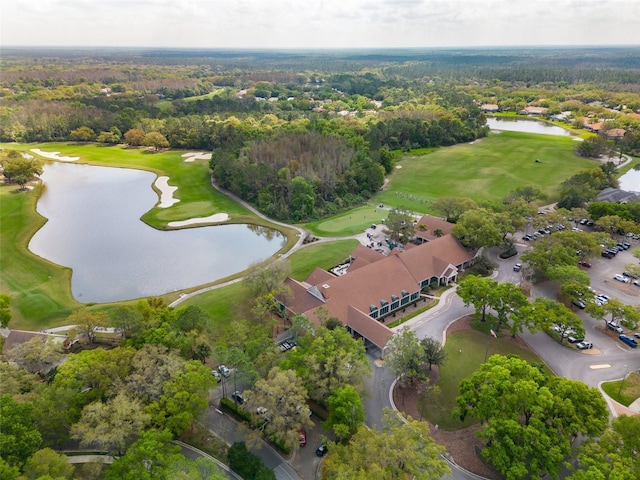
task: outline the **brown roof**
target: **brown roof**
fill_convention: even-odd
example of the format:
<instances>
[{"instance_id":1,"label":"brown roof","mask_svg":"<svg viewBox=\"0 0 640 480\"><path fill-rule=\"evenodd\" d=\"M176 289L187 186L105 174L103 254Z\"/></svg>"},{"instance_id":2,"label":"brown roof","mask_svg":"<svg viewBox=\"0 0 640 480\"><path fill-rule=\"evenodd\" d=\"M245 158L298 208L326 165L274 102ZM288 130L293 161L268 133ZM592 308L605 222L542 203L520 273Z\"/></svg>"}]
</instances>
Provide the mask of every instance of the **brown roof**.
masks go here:
<instances>
[{"instance_id":1,"label":"brown roof","mask_svg":"<svg viewBox=\"0 0 640 480\"><path fill-rule=\"evenodd\" d=\"M310 321L315 324L319 323L316 308L321 307L329 312L329 316L337 318L377 345L387 333L388 328L369 316L370 305L381 307L381 299L391 303L393 295L400 297L403 290L412 293L420 290L420 282L435 277L439 278L451 276L455 268L472 259L476 252L465 248L452 235L446 235L421 245L401 252L395 251L388 256L355 269L349 268L346 275L340 276L322 277L322 282L311 283L311 277L320 278L319 273L315 271L305 282L287 281L295 297L288 305L294 312L306 314ZM354 253L367 254L364 249L357 248Z\"/></svg>"},{"instance_id":2,"label":"brown roof","mask_svg":"<svg viewBox=\"0 0 640 480\"><path fill-rule=\"evenodd\" d=\"M316 267L309 276L305 282L312 285L316 285L318 284L323 283L336 277L329 272L318 267Z\"/></svg>"},{"instance_id":3,"label":"brown roof","mask_svg":"<svg viewBox=\"0 0 640 480\"><path fill-rule=\"evenodd\" d=\"M56 335L38 332L17 330L11 330L5 340L3 347L3 351L6 352L20 344L25 343L33 338L41 338L44 345L47 338L53 338L57 340L61 343L65 341L67 337L63 335Z\"/></svg>"},{"instance_id":4,"label":"brown roof","mask_svg":"<svg viewBox=\"0 0 640 480\"><path fill-rule=\"evenodd\" d=\"M612 128L614 129L610 129L605 132L608 137L611 138L621 138L625 136L626 130L619 128Z\"/></svg>"},{"instance_id":5,"label":"brown roof","mask_svg":"<svg viewBox=\"0 0 640 480\"><path fill-rule=\"evenodd\" d=\"M451 223L441 218L429 215L424 215L418 222L415 233L417 237L427 240L432 240L438 237L433 232L440 229L444 235L450 234L453 228L454 224ZM419 227L421 224L428 228L422 231Z\"/></svg>"},{"instance_id":6,"label":"brown roof","mask_svg":"<svg viewBox=\"0 0 640 480\"><path fill-rule=\"evenodd\" d=\"M352 259L351 263L348 269L348 272L351 272L359 268L369 265L373 263L384 259L386 257L383 254L373 249L360 244L350 255Z\"/></svg>"}]
</instances>

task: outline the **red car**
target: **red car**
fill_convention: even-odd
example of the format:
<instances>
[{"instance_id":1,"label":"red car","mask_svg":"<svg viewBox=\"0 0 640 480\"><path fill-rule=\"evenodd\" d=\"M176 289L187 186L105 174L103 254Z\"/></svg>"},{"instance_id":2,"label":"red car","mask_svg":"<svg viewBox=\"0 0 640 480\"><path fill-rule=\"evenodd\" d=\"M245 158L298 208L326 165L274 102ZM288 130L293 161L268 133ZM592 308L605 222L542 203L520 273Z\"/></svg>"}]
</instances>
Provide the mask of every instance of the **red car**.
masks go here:
<instances>
[{"instance_id":1,"label":"red car","mask_svg":"<svg viewBox=\"0 0 640 480\"><path fill-rule=\"evenodd\" d=\"M586 261L579 261L579 265L580 265L586 268L591 268L592 266L592 264Z\"/></svg>"},{"instance_id":2,"label":"red car","mask_svg":"<svg viewBox=\"0 0 640 480\"><path fill-rule=\"evenodd\" d=\"M301 447L304 447L306 445L307 441L306 436L306 432L304 428L301 428L299 431L299 443Z\"/></svg>"}]
</instances>

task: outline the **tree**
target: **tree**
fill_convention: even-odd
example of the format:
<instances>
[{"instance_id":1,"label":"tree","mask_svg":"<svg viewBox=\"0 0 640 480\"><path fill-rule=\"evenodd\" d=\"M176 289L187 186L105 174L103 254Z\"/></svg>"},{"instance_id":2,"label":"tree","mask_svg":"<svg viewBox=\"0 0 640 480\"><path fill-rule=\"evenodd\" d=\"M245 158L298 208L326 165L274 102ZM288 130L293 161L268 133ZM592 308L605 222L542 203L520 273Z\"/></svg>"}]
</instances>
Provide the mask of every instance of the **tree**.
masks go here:
<instances>
[{"instance_id":1,"label":"tree","mask_svg":"<svg viewBox=\"0 0 640 480\"><path fill-rule=\"evenodd\" d=\"M460 216L465 212L477 208L477 204L472 200L467 198L449 197L441 197L434 202L432 208L443 215L448 222L456 223Z\"/></svg>"},{"instance_id":2,"label":"tree","mask_svg":"<svg viewBox=\"0 0 640 480\"><path fill-rule=\"evenodd\" d=\"M243 478L247 479L266 480L275 480L276 476L274 472L265 467L260 458L248 451L244 442L235 442L228 450L229 465L231 469Z\"/></svg>"},{"instance_id":3,"label":"tree","mask_svg":"<svg viewBox=\"0 0 640 480\"><path fill-rule=\"evenodd\" d=\"M520 286L510 283L503 282L498 284L491 292L490 299L490 307L496 311L498 319L497 329L500 330L502 325L507 323L511 314L521 309L528 304L527 298L524 294ZM514 321L512 335L521 330L522 324Z\"/></svg>"},{"instance_id":4,"label":"tree","mask_svg":"<svg viewBox=\"0 0 640 480\"><path fill-rule=\"evenodd\" d=\"M424 360L429 366L429 370L431 370L433 365L442 366L446 358L446 353L441 343L435 339L431 337L425 337L420 340L420 342L424 352Z\"/></svg>"},{"instance_id":5,"label":"tree","mask_svg":"<svg viewBox=\"0 0 640 480\"><path fill-rule=\"evenodd\" d=\"M68 318L68 321L72 324L76 325L76 327L86 340L89 345L92 345L95 339L97 329L101 327L106 327L108 324L108 319L105 312L94 312L85 307L84 307L72 313Z\"/></svg>"},{"instance_id":6,"label":"tree","mask_svg":"<svg viewBox=\"0 0 640 480\"><path fill-rule=\"evenodd\" d=\"M167 468L167 473L165 478L180 480L226 480L228 477L221 473L216 462L211 458L200 457L195 460L185 458L183 455L170 462Z\"/></svg>"},{"instance_id":7,"label":"tree","mask_svg":"<svg viewBox=\"0 0 640 480\"><path fill-rule=\"evenodd\" d=\"M169 148L169 143L165 136L158 132L150 132L145 135L143 140L142 145L152 147L157 151L161 148Z\"/></svg>"},{"instance_id":8,"label":"tree","mask_svg":"<svg viewBox=\"0 0 640 480\"><path fill-rule=\"evenodd\" d=\"M338 441L347 440L356 432L358 428L365 420L365 413L363 404L359 393L352 385L345 385L335 390L328 398L327 403L329 414L329 418L323 425L324 428L333 430Z\"/></svg>"},{"instance_id":9,"label":"tree","mask_svg":"<svg viewBox=\"0 0 640 480\"><path fill-rule=\"evenodd\" d=\"M35 426L33 416L33 405L27 402L23 403L19 403L12 399L11 395L2 395L0 398L0 433L0 457L6 461L9 465L21 468L25 463L39 448L43 439Z\"/></svg>"},{"instance_id":10,"label":"tree","mask_svg":"<svg viewBox=\"0 0 640 480\"><path fill-rule=\"evenodd\" d=\"M477 434L487 443L481 454L503 475L509 480L542 476L546 473L556 477L564 460L571 452L571 443L579 435L594 437L604 432L608 417L606 403L598 391L579 382L557 377L546 377L540 365L532 365L516 356L493 355L471 376L461 381L453 415L462 419L469 415L479 419L483 427Z\"/></svg>"},{"instance_id":11,"label":"tree","mask_svg":"<svg viewBox=\"0 0 640 480\"><path fill-rule=\"evenodd\" d=\"M41 161L34 158L25 158L20 155L16 156L9 154L1 163L2 168L5 181L18 184L21 190L24 190L25 185L31 178L42 175L43 169Z\"/></svg>"},{"instance_id":12,"label":"tree","mask_svg":"<svg viewBox=\"0 0 640 480\"><path fill-rule=\"evenodd\" d=\"M7 328L12 316L10 308L11 300L11 296L7 294L0 294L0 328Z\"/></svg>"},{"instance_id":13,"label":"tree","mask_svg":"<svg viewBox=\"0 0 640 480\"><path fill-rule=\"evenodd\" d=\"M172 374L170 379L162 386L162 393L159 399L146 406L145 411L151 415L152 423L159 428L167 430L177 436L183 433L191 424L193 420L207 408L208 402L209 389L215 387L215 382L209 368L194 360L184 361L182 368Z\"/></svg>"},{"instance_id":14,"label":"tree","mask_svg":"<svg viewBox=\"0 0 640 480\"><path fill-rule=\"evenodd\" d=\"M452 234L458 238L463 245L473 248L488 247L500 245L505 235L514 231L507 214L498 214L482 208L472 210L468 210L462 214L455 225L452 230Z\"/></svg>"},{"instance_id":15,"label":"tree","mask_svg":"<svg viewBox=\"0 0 640 480\"><path fill-rule=\"evenodd\" d=\"M113 145L117 144L121 141L122 137L121 131L117 127L113 126L109 131L102 131L98 136L96 140L98 142Z\"/></svg>"},{"instance_id":16,"label":"tree","mask_svg":"<svg viewBox=\"0 0 640 480\"><path fill-rule=\"evenodd\" d=\"M415 233L415 229L414 218L410 211L407 210L403 207L391 209L385 222L385 226L389 232L389 236L394 243L407 244L413 237Z\"/></svg>"},{"instance_id":17,"label":"tree","mask_svg":"<svg viewBox=\"0 0 640 480\"><path fill-rule=\"evenodd\" d=\"M126 392L122 391L105 403L98 401L85 406L78 422L71 427L71 438L79 440L82 448L92 447L107 451L115 455L122 455L128 447L146 427L151 417L143 411L143 406L141 402L131 397Z\"/></svg>"},{"instance_id":18,"label":"tree","mask_svg":"<svg viewBox=\"0 0 640 480\"><path fill-rule=\"evenodd\" d=\"M282 364L282 368L294 369L309 393L310 398L320 403L324 404L331 393L341 386L352 385L361 393L364 389L364 378L370 373L370 365L366 357L366 353L362 342L356 339L344 328L339 327L333 330L320 326L315 329L315 336L310 334L304 335L300 340L296 349L288 352L288 357Z\"/></svg>"},{"instance_id":19,"label":"tree","mask_svg":"<svg viewBox=\"0 0 640 480\"><path fill-rule=\"evenodd\" d=\"M245 409L253 414L259 407L261 412L255 420L263 424L262 431L267 435L284 440L288 445L297 446L299 438L299 430L311 428L313 424L310 418L310 411L307 405L308 394L300 382L294 370L281 370L274 367L269 373L266 379L261 379L256 382L252 390L245 391Z\"/></svg>"},{"instance_id":20,"label":"tree","mask_svg":"<svg viewBox=\"0 0 640 480\"><path fill-rule=\"evenodd\" d=\"M148 430L142 434L140 438L129 447L125 455L115 460L105 473L105 480L153 480L166 478L166 470L173 463L181 460L180 447L171 443L172 437L171 433L167 431Z\"/></svg>"},{"instance_id":21,"label":"tree","mask_svg":"<svg viewBox=\"0 0 640 480\"><path fill-rule=\"evenodd\" d=\"M459 282L456 292L464 302L465 306L474 305L476 317L480 315L483 323L486 319L486 309L490 306L493 290L497 287L498 283L494 280L490 278L485 278L475 275L468 275Z\"/></svg>"},{"instance_id":22,"label":"tree","mask_svg":"<svg viewBox=\"0 0 640 480\"><path fill-rule=\"evenodd\" d=\"M25 464L24 473L27 480L38 480L42 477L48 476L56 480L71 480L75 478L75 468L69 461L66 455L57 452L49 448L45 448L34 453Z\"/></svg>"},{"instance_id":23,"label":"tree","mask_svg":"<svg viewBox=\"0 0 640 480\"><path fill-rule=\"evenodd\" d=\"M140 311L130 306L119 306L109 312L109 325L115 328L122 336L124 340L138 333L142 326L143 316Z\"/></svg>"},{"instance_id":24,"label":"tree","mask_svg":"<svg viewBox=\"0 0 640 480\"><path fill-rule=\"evenodd\" d=\"M36 336L23 343L17 344L12 348L6 352L7 357L29 373L44 375L59 362L61 361L64 355L62 346L60 342L51 337Z\"/></svg>"},{"instance_id":25,"label":"tree","mask_svg":"<svg viewBox=\"0 0 640 480\"><path fill-rule=\"evenodd\" d=\"M324 462L323 478L330 480L405 479L426 480L436 480L449 473L448 463L440 457L446 451L431 438L427 423L415 421L409 417L406 423L401 420L398 415L386 410L384 415L383 426L381 430L374 426L371 430L362 425L347 445L332 444L329 455Z\"/></svg>"},{"instance_id":26,"label":"tree","mask_svg":"<svg viewBox=\"0 0 640 480\"><path fill-rule=\"evenodd\" d=\"M139 399L146 404L159 400L162 395L164 385L179 371L183 368L184 361L175 350L169 350L166 346L158 345L148 344L143 346L140 350L136 351L131 361L131 370L124 381L124 385L127 391L135 398Z\"/></svg>"},{"instance_id":27,"label":"tree","mask_svg":"<svg viewBox=\"0 0 640 480\"><path fill-rule=\"evenodd\" d=\"M40 378L32 374L17 366L15 363L3 361L0 364L0 395L8 394L13 396L14 400L16 395L26 394L35 390L37 381L39 383Z\"/></svg>"},{"instance_id":28,"label":"tree","mask_svg":"<svg viewBox=\"0 0 640 480\"><path fill-rule=\"evenodd\" d=\"M69 137L72 141L83 142L88 142L92 141L95 137L95 132L90 128L86 126L83 126L71 131Z\"/></svg>"},{"instance_id":29,"label":"tree","mask_svg":"<svg viewBox=\"0 0 640 480\"><path fill-rule=\"evenodd\" d=\"M423 368L422 362L424 358L424 349L415 333L406 327L404 327L390 339L387 345L387 353L385 361L394 377L397 378L401 386L405 386L425 379L425 372Z\"/></svg>"},{"instance_id":30,"label":"tree","mask_svg":"<svg viewBox=\"0 0 640 480\"><path fill-rule=\"evenodd\" d=\"M606 329L606 322L621 323L629 329L635 329L640 321L640 313L634 306L626 304L616 298L610 298L608 302L600 306L596 305L595 303L587 304L587 312L594 318L603 320L605 324ZM610 314L609 320L605 317Z\"/></svg>"},{"instance_id":31,"label":"tree","mask_svg":"<svg viewBox=\"0 0 640 480\"><path fill-rule=\"evenodd\" d=\"M124 135L125 141L131 146L142 146L145 138L145 134L144 130L138 128L134 128L127 131Z\"/></svg>"}]
</instances>

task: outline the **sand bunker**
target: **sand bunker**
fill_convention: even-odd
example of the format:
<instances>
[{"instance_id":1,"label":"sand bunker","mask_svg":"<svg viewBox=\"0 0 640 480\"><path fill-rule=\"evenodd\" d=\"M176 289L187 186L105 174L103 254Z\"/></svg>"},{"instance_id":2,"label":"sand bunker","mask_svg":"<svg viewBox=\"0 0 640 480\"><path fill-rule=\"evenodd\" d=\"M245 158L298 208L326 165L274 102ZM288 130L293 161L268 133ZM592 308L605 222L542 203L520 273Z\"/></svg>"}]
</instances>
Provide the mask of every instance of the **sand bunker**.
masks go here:
<instances>
[{"instance_id":1,"label":"sand bunker","mask_svg":"<svg viewBox=\"0 0 640 480\"><path fill-rule=\"evenodd\" d=\"M212 154L211 153L201 152L190 152L182 155L182 156L185 160L183 161L188 162L193 162L193 161L198 159L207 160L211 160L212 156Z\"/></svg>"},{"instance_id":2,"label":"sand bunker","mask_svg":"<svg viewBox=\"0 0 640 480\"><path fill-rule=\"evenodd\" d=\"M205 217L201 217L193 218L188 220L180 221L169 222L168 225L170 227L179 227L196 224L202 224L217 223L226 221L229 217L229 215L225 213L220 213Z\"/></svg>"},{"instance_id":3,"label":"sand bunker","mask_svg":"<svg viewBox=\"0 0 640 480\"><path fill-rule=\"evenodd\" d=\"M72 162L76 161L80 159L80 157L60 156L60 152L45 152L37 148L35 149L31 149L30 151L35 153L40 156L50 159L55 160L66 162Z\"/></svg>"},{"instance_id":4,"label":"sand bunker","mask_svg":"<svg viewBox=\"0 0 640 480\"><path fill-rule=\"evenodd\" d=\"M160 208L167 208L180 201L181 200L173 198L173 194L179 187L169 186L168 183L169 177L165 176L161 176L156 179L155 187L160 190L161 194L160 203L158 206Z\"/></svg>"}]
</instances>

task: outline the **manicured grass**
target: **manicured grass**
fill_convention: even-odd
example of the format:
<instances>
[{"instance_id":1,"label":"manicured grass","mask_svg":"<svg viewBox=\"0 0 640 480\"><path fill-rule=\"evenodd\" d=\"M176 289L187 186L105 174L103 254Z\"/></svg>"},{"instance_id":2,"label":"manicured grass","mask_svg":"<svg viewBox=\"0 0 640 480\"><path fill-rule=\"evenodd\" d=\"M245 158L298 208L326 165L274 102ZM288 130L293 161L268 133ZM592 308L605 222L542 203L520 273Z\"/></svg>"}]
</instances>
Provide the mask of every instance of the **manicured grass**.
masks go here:
<instances>
[{"instance_id":1,"label":"manicured grass","mask_svg":"<svg viewBox=\"0 0 640 480\"><path fill-rule=\"evenodd\" d=\"M19 191L17 185L1 185L0 193L0 292L10 294L12 298L12 319L10 323L11 328L37 330L46 326L58 324L75 309L81 305L71 297L70 286L71 271L67 268L62 268L31 253L27 247L30 238L47 221L36 212L35 207L40 190L40 186L30 191Z\"/></svg>"},{"instance_id":2,"label":"manicured grass","mask_svg":"<svg viewBox=\"0 0 640 480\"><path fill-rule=\"evenodd\" d=\"M574 154L577 142L567 137L510 132L492 133L492 134L471 144L461 144L439 149L424 155L405 155L397 164L387 186L372 201L395 207L402 206L418 212L431 212L431 203L442 196L468 197L477 201L499 201L518 186L531 185L541 189L548 197L549 204L557 199L560 183L581 170L598 166L595 161L579 157ZM540 159L542 163L536 163L535 159Z\"/></svg>"},{"instance_id":3,"label":"manicured grass","mask_svg":"<svg viewBox=\"0 0 640 480\"><path fill-rule=\"evenodd\" d=\"M468 418L464 422L451 418L460 382L477 371L485 360L485 353L489 356L496 354L506 355L515 354L530 362L541 363L541 359L531 352L500 338L496 339L474 330L457 331L448 336L444 348L447 353L446 361L440 370L440 377L436 384L440 389L441 394L436 402L431 402L423 412L425 418L431 423L447 431L457 430L474 424L477 420Z\"/></svg>"},{"instance_id":4,"label":"manicured grass","mask_svg":"<svg viewBox=\"0 0 640 480\"><path fill-rule=\"evenodd\" d=\"M355 235L361 233L373 224L379 224L388 217L388 210L378 208L379 202L374 202L370 201L368 204L320 221L305 224L304 227L319 236L329 236L327 237Z\"/></svg>"},{"instance_id":5,"label":"manicured grass","mask_svg":"<svg viewBox=\"0 0 640 480\"><path fill-rule=\"evenodd\" d=\"M180 306L198 305L208 312L215 324L224 328L229 325L235 319L247 319L252 317L251 311L252 303L247 300L248 292L243 283L239 282L198 295L180 304ZM323 242L309 245L293 253L289 258L292 277L298 280L304 280L317 267L327 269L331 268L345 260L357 244L357 240L345 240L333 242Z\"/></svg>"},{"instance_id":6,"label":"manicured grass","mask_svg":"<svg viewBox=\"0 0 640 480\"><path fill-rule=\"evenodd\" d=\"M637 399L640 398L640 373L632 372L627 375L623 384L621 380L602 383L602 389L613 399L623 405L628 406ZM619 391L621 395L617 395Z\"/></svg>"}]
</instances>

